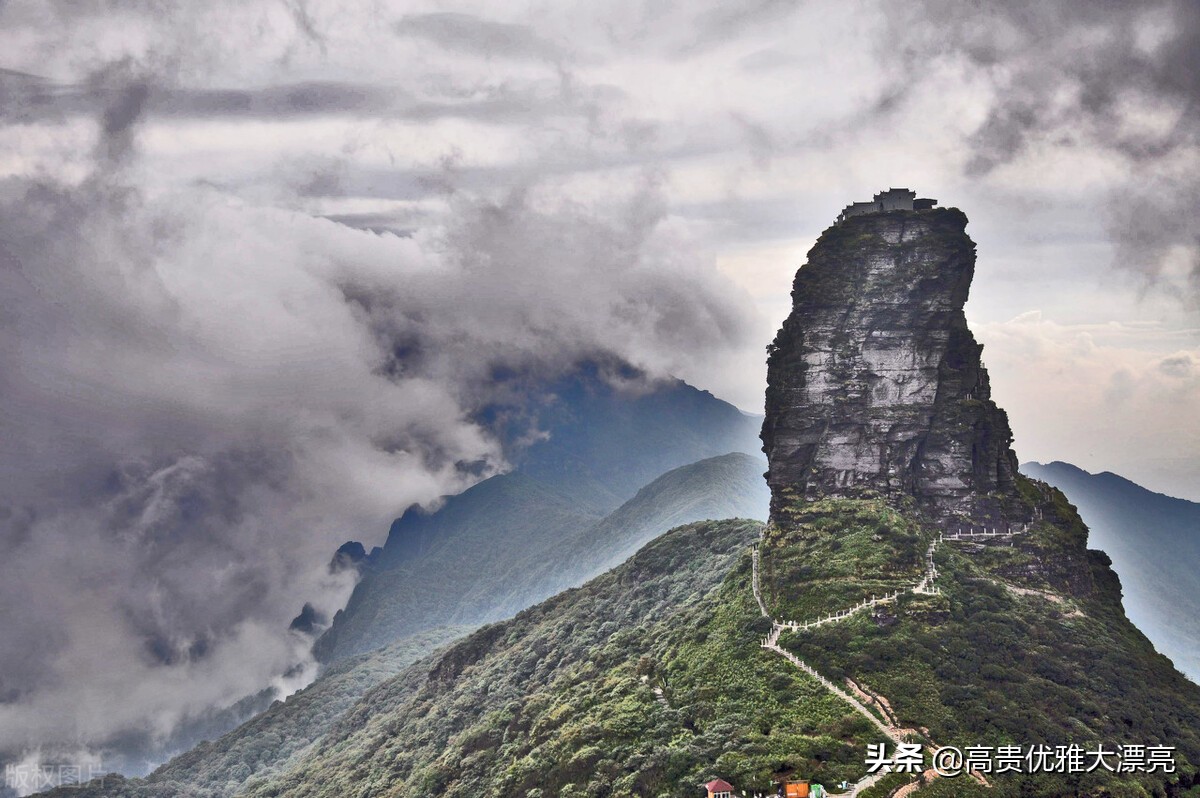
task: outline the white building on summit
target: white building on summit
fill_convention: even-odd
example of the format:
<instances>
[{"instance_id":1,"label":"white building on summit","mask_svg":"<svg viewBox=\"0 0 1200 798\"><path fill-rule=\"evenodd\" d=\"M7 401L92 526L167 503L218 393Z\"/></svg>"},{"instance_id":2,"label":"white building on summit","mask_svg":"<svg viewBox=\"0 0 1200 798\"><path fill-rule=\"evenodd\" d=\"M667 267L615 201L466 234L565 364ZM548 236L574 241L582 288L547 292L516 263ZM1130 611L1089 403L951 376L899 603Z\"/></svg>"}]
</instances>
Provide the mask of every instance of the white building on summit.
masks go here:
<instances>
[{"instance_id":1,"label":"white building on summit","mask_svg":"<svg viewBox=\"0 0 1200 798\"><path fill-rule=\"evenodd\" d=\"M922 198L918 199L915 192L905 188L891 188L887 191L875 194L872 202L856 202L846 206L837 219L838 224L850 217L899 210L927 210L933 208L937 203L937 199Z\"/></svg>"}]
</instances>

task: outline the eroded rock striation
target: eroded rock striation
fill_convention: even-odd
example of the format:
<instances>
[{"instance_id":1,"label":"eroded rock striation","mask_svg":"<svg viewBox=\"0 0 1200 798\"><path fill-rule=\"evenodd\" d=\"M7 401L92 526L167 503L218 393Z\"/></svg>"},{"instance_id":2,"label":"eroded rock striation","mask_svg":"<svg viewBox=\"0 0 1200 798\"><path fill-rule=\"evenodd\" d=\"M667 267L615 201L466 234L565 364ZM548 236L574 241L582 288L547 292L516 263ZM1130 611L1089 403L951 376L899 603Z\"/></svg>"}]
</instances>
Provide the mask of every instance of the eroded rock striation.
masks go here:
<instances>
[{"instance_id":1,"label":"eroded rock striation","mask_svg":"<svg viewBox=\"0 0 1200 798\"><path fill-rule=\"evenodd\" d=\"M937 518L1007 519L1023 513L1015 488L1016 462L1007 415L992 401L987 371L981 363L981 347L970 332L963 312L974 270L975 246L965 231L967 216L957 209L895 210L847 218L824 232L797 273L793 288L793 309L769 349L766 409L762 438L769 463L768 480L772 493L772 520L780 522L782 509L795 500L826 496L909 495Z\"/></svg>"}]
</instances>

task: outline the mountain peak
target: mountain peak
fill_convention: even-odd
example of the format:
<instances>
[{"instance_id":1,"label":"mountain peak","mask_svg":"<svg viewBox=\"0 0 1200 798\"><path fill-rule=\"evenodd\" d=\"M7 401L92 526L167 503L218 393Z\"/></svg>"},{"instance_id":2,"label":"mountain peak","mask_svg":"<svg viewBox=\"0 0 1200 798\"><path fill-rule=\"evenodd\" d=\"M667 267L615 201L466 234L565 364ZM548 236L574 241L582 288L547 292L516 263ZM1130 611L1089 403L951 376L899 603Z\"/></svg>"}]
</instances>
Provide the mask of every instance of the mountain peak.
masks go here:
<instances>
[{"instance_id":1,"label":"mountain peak","mask_svg":"<svg viewBox=\"0 0 1200 798\"><path fill-rule=\"evenodd\" d=\"M1011 448L1012 435L1006 414L992 401L988 374L981 361L982 347L969 331L963 311L974 270L976 246L965 232L967 218L959 209L899 209L846 217L823 233L794 279L792 311L769 350L766 410L762 438L769 462L768 481L772 491L772 521L780 523L782 510L797 499L892 497L911 496L932 515L1023 519L1026 512L1016 492L1017 459Z\"/></svg>"}]
</instances>

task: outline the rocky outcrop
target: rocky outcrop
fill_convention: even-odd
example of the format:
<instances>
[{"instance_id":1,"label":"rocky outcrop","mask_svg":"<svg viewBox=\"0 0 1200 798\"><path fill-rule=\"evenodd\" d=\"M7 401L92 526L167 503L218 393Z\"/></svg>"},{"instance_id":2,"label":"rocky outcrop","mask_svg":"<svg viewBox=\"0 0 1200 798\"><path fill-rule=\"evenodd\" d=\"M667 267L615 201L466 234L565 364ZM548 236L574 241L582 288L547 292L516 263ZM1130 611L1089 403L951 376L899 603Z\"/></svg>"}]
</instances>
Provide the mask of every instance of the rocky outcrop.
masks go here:
<instances>
[{"instance_id":1,"label":"rocky outcrop","mask_svg":"<svg viewBox=\"0 0 1200 798\"><path fill-rule=\"evenodd\" d=\"M991 400L989 379L980 359L982 349L968 329L963 311L975 265L975 245L965 233L967 217L955 208L878 213L848 218L825 231L794 278L793 310L769 348L766 412L761 438L769 461L768 481L772 492L772 519L779 523L783 507L796 500L830 496L911 496L934 516L1022 517L1024 505L1017 500L1015 482L1017 467L1007 415Z\"/></svg>"}]
</instances>

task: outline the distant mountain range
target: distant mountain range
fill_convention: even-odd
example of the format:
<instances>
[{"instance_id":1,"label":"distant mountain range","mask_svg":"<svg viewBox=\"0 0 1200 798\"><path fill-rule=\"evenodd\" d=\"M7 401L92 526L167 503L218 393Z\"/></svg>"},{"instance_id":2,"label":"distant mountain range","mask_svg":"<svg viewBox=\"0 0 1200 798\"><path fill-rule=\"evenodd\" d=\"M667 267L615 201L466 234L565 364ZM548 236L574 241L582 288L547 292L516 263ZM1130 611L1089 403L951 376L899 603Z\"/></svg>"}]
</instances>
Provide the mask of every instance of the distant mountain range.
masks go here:
<instances>
[{"instance_id":1,"label":"distant mountain range","mask_svg":"<svg viewBox=\"0 0 1200 798\"><path fill-rule=\"evenodd\" d=\"M1121 580L1126 613L1139 629L1192 680L1200 683L1200 504L1155 493L1111 472L1093 474L1065 462L1044 463L1028 462L1020 466L1023 473L1058 487L1077 508L1090 531L1089 546L1108 553Z\"/></svg>"},{"instance_id":2,"label":"distant mountain range","mask_svg":"<svg viewBox=\"0 0 1200 798\"><path fill-rule=\"evenodd\" d=\"M517 467L510 473L490 478L449 499L433 514L413 507L392 525L385 547L373 556L350 600L315 646L318 657L325 663L366 651L419 631L450 625L476 625L505 618L561 590L581 583L623 560L653 536L683 522L737 516L765 519L769 495L760 476L764 467L758 437L761 420L680 381L634 390L623 389L587 367L551 386L535 389L534 418L521 424L515 434L524 436L531 425L540 440L516 453Z\"/></svg>"}]
</instances>

